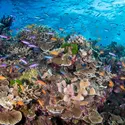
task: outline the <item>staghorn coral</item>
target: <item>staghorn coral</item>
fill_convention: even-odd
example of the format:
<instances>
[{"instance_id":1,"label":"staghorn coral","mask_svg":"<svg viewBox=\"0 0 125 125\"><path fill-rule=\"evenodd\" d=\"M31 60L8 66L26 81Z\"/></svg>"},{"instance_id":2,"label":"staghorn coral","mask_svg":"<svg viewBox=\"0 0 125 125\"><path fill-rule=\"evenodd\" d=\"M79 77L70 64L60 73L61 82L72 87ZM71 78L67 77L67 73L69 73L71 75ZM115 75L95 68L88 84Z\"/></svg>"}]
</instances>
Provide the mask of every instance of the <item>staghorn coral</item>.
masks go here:
<instances>
[{"instance_id":1,"label":"staghorn coral","mask_svg":"<svg viewBox=\"0 0 125 125\"><path fill-rule=\"evenodd\" d=\"M23 84L24 90L19 93L19 96L23 101L24 102L28 104L31 100L32 102L32 99L36 100L40 98L42 94L42 87L39 85L30 85L24 84L24 86Z\"/></svg>"}]
</instances>

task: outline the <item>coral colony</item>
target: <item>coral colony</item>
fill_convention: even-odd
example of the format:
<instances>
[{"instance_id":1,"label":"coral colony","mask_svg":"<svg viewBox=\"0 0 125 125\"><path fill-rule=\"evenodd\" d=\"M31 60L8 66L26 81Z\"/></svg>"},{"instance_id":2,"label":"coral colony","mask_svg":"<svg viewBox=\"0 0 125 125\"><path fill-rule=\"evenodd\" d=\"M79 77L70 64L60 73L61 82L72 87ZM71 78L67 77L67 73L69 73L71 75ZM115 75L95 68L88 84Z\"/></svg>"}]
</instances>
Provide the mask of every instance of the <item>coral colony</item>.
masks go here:
<instances>
[{"instance_id":1,"label":"coral colony","mask_svg":"<svg viewBox=\"0 0 125 125\"><path fill-rule=\"evenodd\" d=\"M13 18L11 16L5 17L4 15L0 22L0 124L5 125L77 125L125 125L125 55L125 47L114 42L109 45L105 47L98 46L96 45L97 41L87 40L81 35L70 35L65 38L61 38L53 29L43 26L39 26L34 24L27 26L22 30L14 37L9 35L10 26L11 26Z\"/></svg>"}]
</instances>

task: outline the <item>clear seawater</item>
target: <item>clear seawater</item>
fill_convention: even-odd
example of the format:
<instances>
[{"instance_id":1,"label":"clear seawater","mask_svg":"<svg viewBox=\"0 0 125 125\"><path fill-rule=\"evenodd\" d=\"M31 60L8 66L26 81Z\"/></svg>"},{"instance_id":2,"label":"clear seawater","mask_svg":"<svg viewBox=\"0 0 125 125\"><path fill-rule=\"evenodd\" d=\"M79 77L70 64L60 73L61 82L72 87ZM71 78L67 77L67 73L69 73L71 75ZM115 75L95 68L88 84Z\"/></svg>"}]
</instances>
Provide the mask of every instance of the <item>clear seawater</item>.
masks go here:
<instances>
[{"instance_id":1,"label":"clear seawater","mask_svg":"<svg viewBox=\"0 0 125 125\"><path fill-rule=\"evenodd\" d=\"M72 34L73 33L82 34L85 38L90 39L88 38L95 39L100 39L100 43L102 43L106 45L113 41L124 44L125 43L124 38L125 40L125 0L0 0L0 18L4 15L13 15L15 19L11 28L13 30L13 34L14 34L18 33L20 29L21 29L27 25L31 24L35 24L46 25L54 29L62 35L66 35L70 33Z\"/></svg>"}]
</instances>

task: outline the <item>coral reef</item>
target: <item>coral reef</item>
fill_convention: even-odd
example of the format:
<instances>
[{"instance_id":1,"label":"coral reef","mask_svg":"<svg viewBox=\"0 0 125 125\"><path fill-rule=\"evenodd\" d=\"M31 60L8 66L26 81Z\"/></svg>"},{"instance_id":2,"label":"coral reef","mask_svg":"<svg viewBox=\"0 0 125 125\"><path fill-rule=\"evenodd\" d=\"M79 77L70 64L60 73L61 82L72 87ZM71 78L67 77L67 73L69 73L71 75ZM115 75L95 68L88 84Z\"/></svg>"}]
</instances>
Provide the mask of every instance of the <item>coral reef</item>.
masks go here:
<instances>
[{"instance_id":1,"label":"coral reef","mask_svg":"<svg viewBox=\"0 0 125 125\"><path fill-rule=\"evenodd\" d=\"M105 47L96 47L97 41L91 41L86 40L83 36L79 35L71 35L65 38L60 38L55 31L47 27L39 26L33 24L29 25L19 32L19 34L14 38L9 39L5 38L0 38L0 48L1 46L0 56L0 116L4 116L6 118L0 117L0 124L12 124L29 125L27 124L36 125L34 124L41 125L68 125L95 125L99 124L101 125L120 124L124 125L125 121L123 117L125 115L123 110L125 109L124 93L125 89L124 87L125 73L125 64L124 53L119 52L120 49L124 51L124 47L113 42L109 46ZM5 19L2 21L5 22ZM3 49L1 48L6 47Z\"/></svg>"},{"instance_id":2,"label":"coral reef","mask_svg":"<svg viewBox=\"0 0 125 125\"><path fill-rule=\"evenodd\" d=\"M19 40L23 41L27 41L31 44L33 44L37 46L39 46L42 51L47 51L52 49L56 46L58 46L61 42L62 40L59 38L58 37L57 33L53 30L50 28L43 26L37 26L33 24L32 25L28 25L25 29L20 32L17 37L18 37Z\"/></svg>"}]
</instances>

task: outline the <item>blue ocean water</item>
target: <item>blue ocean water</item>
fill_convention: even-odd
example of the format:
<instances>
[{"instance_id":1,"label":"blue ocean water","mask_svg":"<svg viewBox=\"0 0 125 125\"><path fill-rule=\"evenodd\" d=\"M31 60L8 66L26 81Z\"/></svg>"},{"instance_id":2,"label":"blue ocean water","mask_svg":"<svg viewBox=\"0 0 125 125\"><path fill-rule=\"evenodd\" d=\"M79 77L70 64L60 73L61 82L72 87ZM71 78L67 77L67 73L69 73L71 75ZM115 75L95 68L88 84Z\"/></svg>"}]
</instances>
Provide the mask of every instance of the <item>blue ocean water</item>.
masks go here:
<instances>
[{"instance_id":1,"label":"blue ocean water","mask_svg":"<svg viewBox=\"0 0 125 125\"><path fill-rule=\"evenodd\" d=\"M66 35L70 33L74 33L81 34L86 38L88 39L90 38L96 40L94 39L99 39L102 44L106 45L113 41L124 44L125 28L125 13L124 15L125 9L125 0L0 0L0 18L4 15L11 15L15 18L12 26L13 34L15 34L19 32L19 30L29 24L35 24L46 25L54 29L62 35Z\"/></svg>"}]
</instances>

